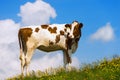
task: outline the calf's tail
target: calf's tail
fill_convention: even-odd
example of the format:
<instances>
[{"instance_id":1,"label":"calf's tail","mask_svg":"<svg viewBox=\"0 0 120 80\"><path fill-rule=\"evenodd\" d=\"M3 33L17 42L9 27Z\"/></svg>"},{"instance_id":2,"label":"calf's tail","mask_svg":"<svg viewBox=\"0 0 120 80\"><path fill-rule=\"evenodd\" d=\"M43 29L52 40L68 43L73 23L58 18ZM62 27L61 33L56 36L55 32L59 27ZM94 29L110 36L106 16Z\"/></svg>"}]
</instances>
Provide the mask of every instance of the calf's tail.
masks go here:
<instances>
[{"instance_id":1,"label":"calf's tail","mask_svg":"<svg viewBox=\"0 0 120 80\"><path fill-rule=\"evenodd\" d=\"M26 43L24 39L24 35L22 34L22 30L20 29L18 33L18 37L20 50L22 50L22 53L23 51L26 56L27 48Z\"/></svg>"}]
</instances>

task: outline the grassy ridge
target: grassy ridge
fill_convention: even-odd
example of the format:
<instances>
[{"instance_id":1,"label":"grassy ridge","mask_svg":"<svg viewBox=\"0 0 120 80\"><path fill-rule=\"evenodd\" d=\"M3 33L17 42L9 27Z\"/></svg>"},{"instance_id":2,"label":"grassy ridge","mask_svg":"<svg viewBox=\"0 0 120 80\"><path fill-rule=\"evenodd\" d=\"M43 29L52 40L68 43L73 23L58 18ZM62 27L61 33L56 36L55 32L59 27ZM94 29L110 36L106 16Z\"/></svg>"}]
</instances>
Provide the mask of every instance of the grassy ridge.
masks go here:
<instances>
[{"instance_id":1,"label":"grassy ridge","mask_svg":"<svg viewBox=\"0 0 120 80\"><path fill-rule=\"evenodd\" d=\"M72 69L70 71L66 71L62 68L54 69L50 69L45 72L38 71L36 72L32 72L30 77L26 77L22 80L120 80L120 57L116 57L110 60L106 59L100 60L102 61L95 62L91 64L84 65L81 69L78 70L74 68L70 68ZM15 77L7 80L21 80L21 77L19 76L17 77Z\"/></svg>"}]
</instances>

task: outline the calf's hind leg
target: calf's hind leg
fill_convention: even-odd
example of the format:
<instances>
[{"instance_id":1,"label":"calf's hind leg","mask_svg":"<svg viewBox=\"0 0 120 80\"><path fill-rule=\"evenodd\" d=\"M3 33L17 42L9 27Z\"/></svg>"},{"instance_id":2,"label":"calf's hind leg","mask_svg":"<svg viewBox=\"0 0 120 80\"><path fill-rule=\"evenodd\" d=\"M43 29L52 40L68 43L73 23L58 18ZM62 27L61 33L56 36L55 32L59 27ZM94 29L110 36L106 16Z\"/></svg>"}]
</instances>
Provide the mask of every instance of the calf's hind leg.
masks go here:
<instances>
[{"instance_id":1,"label":"calf's hind leg","mask_svg":"<svg viewBox=\"0 0 120 80\"><path fill-rule=\"evenodd\" d=\"M21 62L21 74L23 77L24 73L25 63L25 55L22 50L21 48L20 51L20 57L19 58Z\"/></svg>"},{"instance_id":2,"label":"calf's hind leg","mask_svg":"<svg viewBox=\"0 0 120 80\"><path fill-rule=\"evenodd\" d=\"M34 50L33 48L28 48L27 51L27 53L25 57L25 61L26 71L26 75L29 76L29 67L30 63Z\"/></svg>"}]
</instances>

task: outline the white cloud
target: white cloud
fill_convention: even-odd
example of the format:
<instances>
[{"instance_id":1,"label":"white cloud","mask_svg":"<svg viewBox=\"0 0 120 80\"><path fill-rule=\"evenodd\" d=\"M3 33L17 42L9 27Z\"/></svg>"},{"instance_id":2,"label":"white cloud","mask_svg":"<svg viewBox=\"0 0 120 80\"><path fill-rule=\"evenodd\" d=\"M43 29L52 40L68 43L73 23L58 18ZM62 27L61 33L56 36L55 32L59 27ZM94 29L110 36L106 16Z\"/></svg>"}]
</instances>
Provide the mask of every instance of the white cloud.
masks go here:
<instances>
[{"instance_id":1,"label":"white cloud","mask_svg":"<svg viewBox=\"0 0 120 80\"><path fill-rule=\"evenodd\" d=\"M1 36L0 40L0 44L8 44L16 41L14 40L17 40L16 37L17 34L16 34L18 30L20 25L15 23L14 21L10 19L5 19L7 20L1 20L0 23L0 29L1 27L0 32L0 38Z\"/></svg>"},{"instance_id":2,"label":"white cloud","mask_svg":"<svg viewBox=\"0 0 120 80\"><path fill-rule=\"evenodd\" d=\"M5 20L1 20L0 23L0 28L1 26L0 33L0 80L2 77L2 79L8 76L10 76L14 74L19 71L19 68L15 65L19 65L18 56L17 57L18 51L17 37L17 33L20 25L16 23L12 20L11 19L7 19Z\"/></svg>"},{"instance_id":3,"label":"white cloud","mask_svg":"<svg viewBox=\"0 0 120 80\"><path fill-rule=\"evenodd\" d=\"M94 40L100 40L106 42L113 40L115 35L114 36L114 31L111 25L109 24L111 23L107 23L106 25L98 29L95 33L90 36L91 39Z\"/></svg>"},{"instance_id":4,"label":"white cloud","mask_svg":"<svg viewBox=\"0 0 120 80\"><path fill-rule=\"evenodd\" d=\"M50 19L51 18L55 18L56 17L56 13L53 7L49 4L41 0L35 0L37 1L33 3L29 2L28 2L20 7L20 13L18 14L22 19L22 24L25 25L38 25L42 24L49 23Z\"/></svg>"}]
</instances>

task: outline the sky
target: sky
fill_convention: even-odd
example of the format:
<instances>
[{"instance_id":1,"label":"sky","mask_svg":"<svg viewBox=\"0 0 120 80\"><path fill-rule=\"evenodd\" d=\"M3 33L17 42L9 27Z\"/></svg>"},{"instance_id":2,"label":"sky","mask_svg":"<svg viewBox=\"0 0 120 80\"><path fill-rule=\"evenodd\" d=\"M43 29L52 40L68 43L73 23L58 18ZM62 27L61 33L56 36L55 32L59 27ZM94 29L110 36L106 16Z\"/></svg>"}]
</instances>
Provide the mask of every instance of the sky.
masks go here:
<instances>
[{"instance_id":1,"label":"sky","mask_svg":"<svg viewBox=\"0 0 120 80\"><path fill-rule=\"evenodd\" d=\"M11 2L10 0L1 0L0 3L0 79L4 79L8 77L10 77L14 75L20 74L20 67L19 52L19 48L17 36L18 31L21 27L31 25L52 24L56 23L59 24L71 23L74 21L78 21L82 23L84 25L82 29L82 36L79 42L79 46L76 52L72 55L72 59L73 63L71 65L77 68L82 66L82 64L87 63L91 63L95 61L100 60L106 57L107 58L111 58L116 55L120 55L120 47L119 43L120 39L120 0L73 0L75 1L69 0L15 0ZM55 68L63 65L63 56L61 51L52 52L48 54L48 53L36 50L31 62L30 66L30 70L39 70L43 71L48 68L51 67Z\"/></svg>"}]
</instances>

